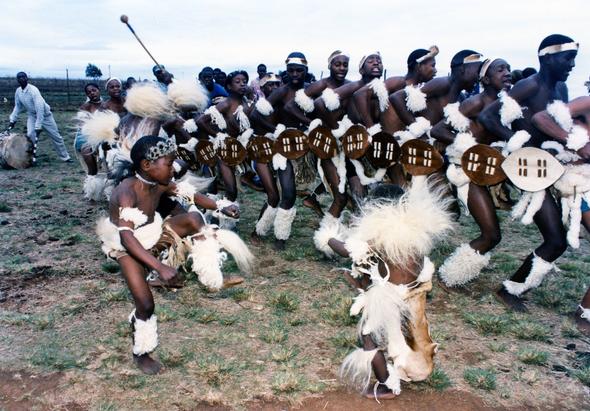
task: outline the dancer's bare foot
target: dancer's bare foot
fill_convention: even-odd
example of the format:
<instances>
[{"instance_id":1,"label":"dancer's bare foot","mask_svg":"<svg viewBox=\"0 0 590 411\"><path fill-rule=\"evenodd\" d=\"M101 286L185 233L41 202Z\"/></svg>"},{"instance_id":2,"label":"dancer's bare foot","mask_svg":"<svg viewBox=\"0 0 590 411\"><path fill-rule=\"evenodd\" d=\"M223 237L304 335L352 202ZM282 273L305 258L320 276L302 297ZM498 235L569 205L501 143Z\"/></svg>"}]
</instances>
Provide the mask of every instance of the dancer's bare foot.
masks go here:
<instances>
[{"instance_id":1,"label":"dancer's bare foot","mask_svg":"<svg viewBox=\"0 0 590 411\"><path fill-rule=\"evenodd\" d=\"M237 276L233 276L235 277L230 277L223 280L223 284L222 289L226 289L240 284L244 282L244 278Z\"/></svg>"},{"instance_id":2,"label":"dancer's bare foot","mask_svg":"<svg viewBox=\"0 0 590 411\"><path fill-rule=\"evenodd\" d=\"M157 361L151 358L149 354L137 355L134 354L133 357L136 364L141 371L146 374L151 375L157 374L161 368L161 364Z\"/></svg>"},{"instance_id":3,"label":"dancer's bare foot","mask_svg":"<svg viewBox=\"0 0 590 411\"><path fill-rule=\"evenodd\" d=\"M395 399L398 395L394 394L391 390L384 385L380 383L377 388L376 393L373 387L369 387L363 394L366 398L378 400L390 400Z\"/></svg>"},{"instance_id":4,"label":"dancer's bare foot","mask_svg":"<svg viewBox=\"0 0 590 411\"><path fill-rule=\"evenodd\" d=\"M324 213L319 202L315 196L311 195L306 197L303 200L303 205L308 208L312 209L319 217L323 217Z\"/></svg>"},{"instance_id":5,"label":"dancer's bare foot","mask_svg":"<svg viewBox=\"0 0 590 411\"><path fill-rule=\"evenodd\" d=\"M250 242L254 245L260 245L263 243L263 239L255 232L257 231L253 231L250 236Z\"/></svg>"},{"instance_id":6,"label":"dancer's bare foot","mask_svg":"<svg viewBox=\"0 0 590 411\"><path fill-rule=\"evenodd\" d=\"M286 248L286 240L277 240L279 239L275 240L274 245L275 250L280 251L285 250Z\"/></svg>"},{"instance_id":7,"label":"dancer's bare foot","mask_svg":"<svg viewBox=\"0 0 590 411\"><path fill-rule=\"evenodd\" d=\"M509 309L516 312L527 313L529 312L522 298L513 295L508 292L504 286L503 286L496 292L496 296L499 301Z\"/></svg>"},{"instance_id":8,"label":"dancer's bare foot","mask_svg":"<svg viewBox=\"0 0 590 411\"><path fill-rule=\"evenodd\" d=\"M587 319L583 318L581 318L582 310L579 306L574 314L574 319L576 326L580 332L581 332L586 336L590 337L590 323Z\"/></svg>"}]
</instances>

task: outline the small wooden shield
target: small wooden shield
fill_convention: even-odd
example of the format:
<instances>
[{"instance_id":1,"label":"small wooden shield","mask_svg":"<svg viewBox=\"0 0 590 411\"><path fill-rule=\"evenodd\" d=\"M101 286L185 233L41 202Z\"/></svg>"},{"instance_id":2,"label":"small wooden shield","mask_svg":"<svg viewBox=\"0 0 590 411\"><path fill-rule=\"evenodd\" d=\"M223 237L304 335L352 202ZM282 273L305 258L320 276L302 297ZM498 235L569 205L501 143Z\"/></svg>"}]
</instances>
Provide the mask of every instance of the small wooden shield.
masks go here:
<instances>
[{"instance_id":1,"label":"small wooden shield","mask_svg":"<svg viewBox=\"0 0 590 411\"><path fill-rule=\"evenodd\" d=\"M442 157L438 151L433 146L422 140L416 139L408 141L401 146L401 158L400 162L408 173L414 176L424 175L428 175L442 168L444 162Z\"/></svg>"},{"instance_id":2,"label":"small wooden shield","mask_svg":"<svg viewBox=\"0 0 590 411\"><path fill-rule=\"evenodd\" d=\"M352 125L345 133L342 138L342 145L345 156L351 159L358 159L365 154L369 146L369 135L365 127L358 125Z\"/></svg>"},{"instance_id":3,"label":"small wooden shield","mask_svg":"<svg viewBox=\"0 0 590 411\"><path fill-rule=\"evenodd\" d=\"M461 161L461 165L463 170L473 183L482 186L489 186L498 184L507 178L501 167L504 158L500 152L492 147L482 144L476 144L464 152Z\"/></svg>"},{"instance_id":4,"label":"small wooden shield","mask_svg":"<svg viewBox=\"0 0 590 411\"><path fill-rule=\"evenodd\" d=\"M196 156L196 152L192 152L187 149L183 147L177 146L177 156L185 162L190 170L195 171L200 171L200 166L197 160Z\"/></svg>"},{"instance_id":5,"label":"small wooden shield","mask_svg":"<svg viewBox=\"0 0 590 411\"><path fill-rule=\"evenodd\" d=\"M383 132L379 132L372 137L372 142L367 152L366 156L373 167L378 168L387 168L399 161L401 153L401 149L395 138L390 134Z\"/></svg>"},{"instance_id":6,"label":"small wooden shield","mask_svg":"<svg viewBox=\"0 0 590 411\"><path fill-rule=\"evenodd\" d=\"M274 142L270 138L263 136L255 136L249 140L247 149L249 157L252 160L264 164L269 163L272 159L274 153L273 148Z\"/></svg>"},{"instance_id":7,"label":"small wooden shield","mask_svg":"<svg viewBox=\"0 0 590 411\"><path fill-rule=\"evenodd\" d=\"M242 163L246 159L247 155L247 151L239 141L235 138L231 137L227 137L224 141L224 145L219 149L219 156L224 163L230 167L234 167Z\"/></svg>"},{"instance_id":8,"label":"small wooden shield","mask_svg":"<svg viewBox=\"0 0 590 411\"><path fill-rule=\"evenodd\" d=\"M307 137L302 131L292 128L288 128L280 134L274 143L274 152L281 154L287 158L287 159L294 160L299 158L306 154L309 149Z\"/></svg>"},{"instance_id":9,"label":"small wooden shield","mask_svg":"<svg viewBox=\"0 0 590 411\"><path fill-rule=\"evenodd\" d=\"M558 160L545 150L533 147L524 147L513 152L505 159L501 166L506 175L515 186L526 191L533 192L543 190L549 187L557 181L563 174L565 170Z\"/></svg>"},{"instance_id":10,"label":"small wooden shield","mask_svg":"<svg viewBox=\"0 0 590 411\"><path fill-rule=\"evenodd\" d=\"M196 152L197 160L202 163L210 167L214 167L217 164L218 158L216 151L213 144L209 141L205 140L198 141L196 148Z\"/></svg>"},{"instance_id":11,"label":"small wooden shield","mask_svg":"<svg viewBox=\"0 0 590 411\"><path fill-rule=\"evenodd\" d=\"M320 159L329 159L337 155L338 149L337 142L330 129L324 126L318 126L309 133L308 140L309 149Z\"/></svg>"}]
</instances>

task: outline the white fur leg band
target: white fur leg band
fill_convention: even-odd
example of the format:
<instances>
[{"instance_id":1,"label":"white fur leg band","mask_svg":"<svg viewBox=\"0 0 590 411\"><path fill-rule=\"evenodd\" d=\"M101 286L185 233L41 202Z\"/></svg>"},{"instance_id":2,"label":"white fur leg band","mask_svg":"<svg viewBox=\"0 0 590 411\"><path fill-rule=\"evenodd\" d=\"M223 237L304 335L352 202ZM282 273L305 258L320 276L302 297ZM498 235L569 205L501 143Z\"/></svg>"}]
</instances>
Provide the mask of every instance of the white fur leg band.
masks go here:
<instances>
[{"instance_id":1,"label":"white fur leg band","mask_svg":"<svg viewBox=\"0 0 590 411\"><path fill-rule=\"evenodd\" d=\"M306 95L304 89L299 89L295 94L295 96L294 101L301 110L306 114L312 112L314 109L314 103L313 99Z\"/></svg>"},{"instance_id":2,"label":"white fur leg band","mask_svg":"<svg viewBox=\"0 0 590 411\"><path fill-rule=\"evenodd\" d=\"M405 87L404 91L406 92L406 107L410 112L415 113L425 110L427 106L426 101L426 95L421 91L419 87L411 86L411 85Z\"/></svg>"},{"instance_id":3,"label":"white fur leg band","mask_svg":"<svg viewBox=\"0 0 590 411\"><path fill-rule=\"evenodd\" d=\"M104 191L106 184L107 180L106 175L102 174L96 175L87 175L84 184L84 198L95 201L99 201L103 200L104 196Z\"/></svg>"},{"instance_id":4,"label":"white fur leg band","mask_svg":"<svg viewBox=\"0 0 590 411\"><path fill-rule=\"evenodd\" d=\"M534 255L532 262L532 267L524 283L515 282L510 280L503 281L504 288L511 294L520 297L524 292L537 287L541 284L545 276L553 269L554 265L538 256Z\"/></svg>"},{"instance_id":5,"label":"white fur leg band","mask_svg":"<svg viewBox=\"0 0 590 411\"><path fill-rule=\"evenodd\" d=\"M270 230L273 226L277 211L277 207L272 207L268 205L259 219L256 224L255 231L260 236L265 236Z\"/></svg>"},{"instance_id":6,"label":"white fur leg band","mask_svg":"<svg viewBox=\"0 0 590 411\"><path fill-rule=\"evenodd\" d=\"M276 216L274 222L274 234L277 240L286 240L290 238L292 224L295 218L296 214L296 206L289 209L284 209L279 207L277 211Z\"/></svg>"},{"instance_id":7,"label":"white fur leg band","mask_svg":"<svg viewBox=\"0 0 590 411\"><path fill-rule=\"evenodd\" d=\"M340 240L342 239L341 226L340 220L329 213L326 213L320 222L320 227L314 233L313 239L316 248L328 257L332 257L336 254L334 252L328 243L330 239L334 238Z\"/></svg>"},{"instance_id":8,"label":"white fur leg band","mask_svg":"<svg viewBox=\"0 0 590 411\"><path fill-rule=\"evenodd\" d=\"M490 260L490 253L482 254L475 250L467 243L463 243L447 258L439 270L440 276L442 280L446 285L451 287L463 285L478 277L482 269L488 265Z\"/></svg>"},{"instance_id":9,"label":"white fur leg band","mask_svg":"<svg viewBox=\"0 0 590 411\"><path fill-rule=\"evenodd\" d=\"M133 354L138 355L142 355L150 353L155 350L158 344L157 321L157 316L153 315L146 320L140 320L135 315L135 310L129 315L129 321L133 326L134 330L133 335L133 339L134 343L133 348Z\"/></svg>"},{"instance_id":10,"label":"white fur leg band","mask_svg":"<svg viewBox=\"0 0 590 411\"><path fill-rule=\"evenodd\" d=\"M399 374L395 368L389 363L387 363L388 378L384 383L385 386L392 391L392 394L399 395L401 391L400 378Z\"/></svg>"}]
</instances>

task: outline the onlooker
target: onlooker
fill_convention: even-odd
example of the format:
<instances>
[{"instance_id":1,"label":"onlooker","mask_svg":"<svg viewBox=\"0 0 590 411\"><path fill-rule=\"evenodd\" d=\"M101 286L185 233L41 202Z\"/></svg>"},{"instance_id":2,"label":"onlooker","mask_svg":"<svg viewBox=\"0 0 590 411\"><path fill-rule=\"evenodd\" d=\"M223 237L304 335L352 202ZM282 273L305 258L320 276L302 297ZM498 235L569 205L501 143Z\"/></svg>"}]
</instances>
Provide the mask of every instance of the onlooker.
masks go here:
<instances>
[{"instance_id":1,"label":"onlooker","mask_svg":"<svg viewBox=\"0 0 590 411\"><path fill-rule=\"evenodd\" d=\"M23 72L19 72L16 77L20 87L17 88L15 94L15 106L9 118L10 123L8 128L11 129L15 126L19 113L23 110L27 110L27 135L36 147L40 133L44 130L47 132L52 140L54 147L60 159L65 162L70 162L72 161L65 146L63 139L59 132L58 128L49 106L42 97L38 88L28 83L28 78L27 74Z\"/></svg>"},{"instance_id":2,"label":"onlooker","mask_svg":"<svg viewBox=\"0 0 590 411\"><path fill-rule=\"evenodd\" d=\"M516 69L511 72L511 82L513 85L517 83L519 80L523 79L523 75L522 70Z\"/></svg>"},{"instance_id":3,"label":"onlooker","mask_svg":"<svg viewBox=\"0 0 590 411\"><path fill-rule=\"evenodd\" d=\"M267 69L266 65L261 63L257 67L257 71L258 77L253 79L250 83L250 86L254 91L258 99L259 98L263 98L264 94L261 89L261 85L260 83L267 73Z\"/></svg>"},{"instance_id":4,"label":"onlooker","mask_svg":"<svg viewBox=\"0 0 590 411\"><path fill-rule=\"evenodd\" d=\"M216 104L222 99L228 96L228 94L224 87L214 82L214 73L212 67L204 67L199 74L198 79L199 81L206 89L209 94L209 106Z\"/></svg>"},{"instance_id":5,"label":"onlooker","mask_svg":"<svg viewBox=\"0 0 590 411\"><path fill-rule=\"evenodd\" d=\"M527 78L537 73L537 71L535 68L531 67L526 67L522 72L523 78Z\"/></svg>"}]
</instances>

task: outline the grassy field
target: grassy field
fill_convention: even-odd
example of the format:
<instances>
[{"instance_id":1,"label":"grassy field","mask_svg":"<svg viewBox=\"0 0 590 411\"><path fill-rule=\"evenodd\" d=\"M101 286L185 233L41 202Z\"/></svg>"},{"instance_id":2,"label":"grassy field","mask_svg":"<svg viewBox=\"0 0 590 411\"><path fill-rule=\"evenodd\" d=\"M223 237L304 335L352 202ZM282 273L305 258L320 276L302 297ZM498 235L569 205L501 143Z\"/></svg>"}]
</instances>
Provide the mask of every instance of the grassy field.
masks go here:
<instances>
[{"instance_id":1,"label":"grassy field","mask_svg":"<svg viewBox=\"0 0 590 411\"><path fill-rule=\"evenodd\" d=\"M428 382L402 385L402 397L383 406L346 391L336 377L341 360L356 345L355 320L347 315L353 293L335 267L347 267L347 261L327 261L314 248L311 238L319 219L300 206L287 250L274 252L270 241L252 249L258 258L255 274L247 278L243 286L213 294L205 292L194 279L181 291L155 291L160 337L157 355L166 368L159 376L144 376L132 363L130 331L126 318L134 306L116 265L104 259L94 232L95 220L105 212L105 204L90 205L81 198L83 172L78 164L62 164L43 134L38 167L21 171L0 171L0 409L81 409L104 410L133 409L284 409L292 406L304 409L590 409L590 341L579 334L569 318L589 284L590 257L586 240L578 251L569 250L557 263L561 271L550 276L539 289L529 295L530 315L505 312L492 293L540 240L534 226L524 227L511 221L507 213L500 213L503 238L482 276L467 288L450 293L435 284L427 305L433 338L440 344L435 371ZM240 192L243 214L238 230L246 237L252 230L264 196L250 191ZM461 217L456 234L432 254L438 265L459 243L475 235L477 228L469 217ZM69 148L72 144L73 132L69 127L74 111L57 111L55 116ZM224 272L236 272L236 266L229 261ZM9 108L1 107L0 115L6 118Z\"/></svg>"}]
</instances>

